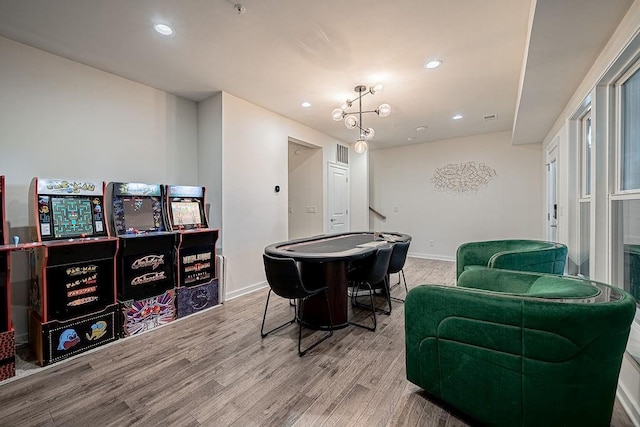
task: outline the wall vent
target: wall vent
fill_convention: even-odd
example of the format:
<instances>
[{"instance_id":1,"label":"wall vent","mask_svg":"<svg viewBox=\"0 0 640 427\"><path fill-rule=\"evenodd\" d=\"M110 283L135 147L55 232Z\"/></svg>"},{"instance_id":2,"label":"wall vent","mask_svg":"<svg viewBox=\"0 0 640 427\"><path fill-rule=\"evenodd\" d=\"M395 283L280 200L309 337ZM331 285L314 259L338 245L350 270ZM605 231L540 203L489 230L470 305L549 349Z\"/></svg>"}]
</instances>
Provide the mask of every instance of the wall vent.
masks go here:
<instances>
[{"instance_id":1,"label":"wall vent","mask_svg":"<svg viewBox=\"0 0 640 427\"><path fill-rule=\"evenodd\" d=\"M491 114L483 116L483 121L492 121L497 119L498 117L498 115L496 114Z\"/></svg>"},{"instance_id":2,"label":"wall vent","mask_svg":"<svg viewBox=\"0 0 640 427\"><path fill-rule=\"evenodd\" d=\"M345 164L348 164L348 155L349 151L347 146L342 146L344 145L337 144L336 159L337 162Z\"/></svg>"}]
</instances>

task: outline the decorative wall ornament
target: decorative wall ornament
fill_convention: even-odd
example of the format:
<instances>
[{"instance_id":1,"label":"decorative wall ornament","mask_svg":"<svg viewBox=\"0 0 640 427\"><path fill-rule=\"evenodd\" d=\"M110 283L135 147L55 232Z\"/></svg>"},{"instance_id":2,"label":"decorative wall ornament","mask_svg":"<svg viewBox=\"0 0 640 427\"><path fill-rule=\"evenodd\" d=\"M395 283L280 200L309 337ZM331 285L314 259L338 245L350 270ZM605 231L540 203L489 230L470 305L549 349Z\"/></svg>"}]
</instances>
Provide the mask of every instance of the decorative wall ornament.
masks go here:
<instances>
[{"instance_id":1,"label":"decorative wall ornament","mask_svg":"<svg viewBox=\"0 0 640 427\"><path fill-rule=\"evenodd\" d=\"M443 167L436 169L431 181L437 191L444 191L455 194L462 194L466 195L473 194L477 194L480 188L486 187L491 180L497 176L496 171L492 168L482 163L477 164L474 160L470 162L455 164L449 164Z\"/></svg>"}]
</instances>

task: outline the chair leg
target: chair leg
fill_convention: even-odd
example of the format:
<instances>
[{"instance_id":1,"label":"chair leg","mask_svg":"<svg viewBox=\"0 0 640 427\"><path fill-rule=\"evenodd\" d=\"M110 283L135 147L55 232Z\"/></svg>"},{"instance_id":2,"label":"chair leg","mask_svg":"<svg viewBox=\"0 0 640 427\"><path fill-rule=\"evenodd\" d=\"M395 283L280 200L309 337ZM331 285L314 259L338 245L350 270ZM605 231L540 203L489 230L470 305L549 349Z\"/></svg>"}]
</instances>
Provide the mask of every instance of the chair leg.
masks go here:
<instances>
[{"instance_id":1,"label":"chair leg","mask_svg":"<svg viewBox=\"0 0 640 427\"><path fill-rule=\"evenodd\" d=\"M405 275L403 269L402 269L399 274L401 273L402 274L402 278L404 282L405 288L406 293L408 293L408 289Z\"/></svg>"},{"instance_id":2,"label":"chair leg","mask_svg":"<svg viewBox=\"0 0 640 427\"><path fill-rule=\"evenodd\" d=\"M408 289L406 279L404 275L404 271L402 269L399 273L398 271L399 278L399 282L392 287L392 288L399 285L404 281L405 292L405 296L408 292ZM404 303L406 301L403 299L395 297L391 297L392 301L400 302Z\"/></svg>"},{"instance_id":3,"label":"chair leg","mask_svg":"<svg viewBox=\"0 0 640 427\"><path fill-rule=\"evenodd\" d=\"M324 336L315 342L304 350L301 349L302 331L302 322L298 321L299 325L298 342L298 353L300 357L304 356L308 351L314 348L321 343L333 335L333 324L329 304L328 293L325 289L324 293L329 317L329 333ZM299 302L298 319L302 317L303 306L306 300L306 298Z\"/></svg>"},{"instance_id":4,"label":"chair leg","mask_svg":"<svg viewBox=\"0 0 640 427\"><path fill-rule=\"evenodd\" d=\"M366 282L364 282L369 289L369 294L371 305L369 306L362 304L358 303L356 299L357 293L354 292L352 299L352 306L357 307L364 308L370 310L372 314L373 318L373 326L371 327L365 325L350 321L349 324L363 328L371 331L375 331L377 327L376 311L374 305L373 295L373 291L370 284ZM360 288L360 282L358 282L356 290Z\"/></svg>"},{"instance_id":5,"label":"chair leg","mask_svg":"<svg viewBox=\"0 0 640 427\"><path fill-rule=\"evenodd\" d=\"M390 285L390 289L394 289L395 288L399 285L401 284L400 279L400 274L399 277L399 281L398 282L393 284L394 285ZM390 283L391 274L387 274L387 277Z\"/></svg>"},{"instance_id":6,"label":"chair leg","mask_svg":"<svg viewBox=\"0 0 640 427\"><path fill-rule=\"evenodd\" d=\"M392 310L391 299L392 299L391 294L388 277L385 277L384 280L387 301L389 309L388 312L389 313L385 312L385 314L390 315Z\"/></svg>"},{"instance_id":7,"label":"chair leg","mask_svg":"<svg viewBox=\"0 0 640 427\"><path fill-rule=\"evenodd\" d=\"M269 334L293 323L297 320L295 314L292 320L274 328L267 332L264 332L264 328L266 319L267 312L270 296L272 291L270 289L268 294L264 312L263 319L261 327L261 337L263 338L267 336Z\"/></svg>"},{"instance_id":8,"label":"chair leg","mask_svg":"<svg viewBox=\"0 0 640 427\"><path fill-rule=\"evenodd\" d=\"M385 310L378 308L376 308L373 302L373 296L374 292L371 286L368 282L365 282L371 291L372 304L370 305L363 304L357 301L357 298L351 305L361 308L372 310L372 309L383 314L390 315L391 313L390 292L387 279L385 277L384 282L384 287L381 291L381 293L386 293L385 297L387 300L389 306L389 310Z\"/></svg>"}]
</instances>

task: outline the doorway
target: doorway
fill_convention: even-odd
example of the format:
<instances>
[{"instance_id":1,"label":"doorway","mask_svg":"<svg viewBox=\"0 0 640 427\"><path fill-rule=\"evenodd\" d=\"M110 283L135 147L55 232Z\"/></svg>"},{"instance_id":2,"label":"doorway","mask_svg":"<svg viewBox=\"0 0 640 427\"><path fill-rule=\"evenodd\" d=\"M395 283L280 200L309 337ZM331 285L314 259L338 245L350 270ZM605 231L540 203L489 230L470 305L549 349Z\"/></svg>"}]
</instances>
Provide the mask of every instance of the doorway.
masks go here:
<instances>
[{"instance_id":1,"label":"doorway","mask_svg":"<svg viewBox=\"0 0 640 427\"><path fill-rule=\"evenodd\" d=\"M309 145L297 140L293 141L290 137L288 145L288 240L323 234L323 170L322 166L323 158L322 148Z\"/></svg>"},{"instance_id":2,"label":"doorway","mask_svg":"<svg viewBox=\"0 0 640 427\"><path fill-rule=\"evenodd\" d=\"M557 145L547 153L547 225L547 238L549 241L556 242L558 237L558 212L557 171Z\"/></svg>"},{"instance_id":3,"label":"doorway","mask_svg":"<svg viewBox=\"0 0 640 427\"><path fill-rule=\"evenodd\" d=\"M328 233L339 233L349 231L349 168L333 163L328 163L327 177L328 181L327 190L327 204L328 220L327 227Z\"/></svg>"}]
</instances>

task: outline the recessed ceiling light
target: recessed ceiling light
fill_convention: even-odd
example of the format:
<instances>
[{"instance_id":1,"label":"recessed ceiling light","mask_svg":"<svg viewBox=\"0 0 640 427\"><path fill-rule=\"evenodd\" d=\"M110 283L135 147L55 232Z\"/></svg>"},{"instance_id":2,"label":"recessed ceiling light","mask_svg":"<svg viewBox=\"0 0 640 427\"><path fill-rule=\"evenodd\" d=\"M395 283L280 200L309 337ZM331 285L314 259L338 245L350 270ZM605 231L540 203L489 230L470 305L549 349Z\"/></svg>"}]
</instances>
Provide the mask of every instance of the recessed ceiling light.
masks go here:
<instances>
[{"instance_id":1,"label":"recessed ceiling light","mask_svg":"<svg viewBox=\"0 0 640 427\"><path fill-rule=\"evenodd\" d=\"M416 138L414 137L408 137L407 139L408 141L412 141Z\"/></svg>"},{"instance_id":2,"label":"recessed ceiling light","mask_svg":"<svg viewBox=\"0 0 640 427\"><path fill-rule=\"evenodd\" d=\"M167 36L172 35L174 34L174 30L168 25L166 24L158 23L153 25L154 30L160 34Z\"/></svg>"},{"instance_id":3,"label":"recessed ceiling light","mask_svg":"<svg viewBox=\"0 0 640 427\"><path fill-rule=\"evenodd\" d=\"M424 125L416 127L416 131L420 132L421 131L425 131L428 127Z\"/></svg>"},{"instance_id":4,"label":"recessed ceiling light","mask_svg":"<svg viewBox=\"0 0 640 427\"><path fill-rule=\"evenodd\" d=\"M307 108L311 106L311 103L306 101L304 102L302 102L301 105L302 107Z\"/></svg>"},{"instance_id":5,"label":"recessed ceiling light","mask_svg":"<svg viewBox=\"0 0 640 427\"><path fill-rule=\"evenodd\" d=\"M430 69L434 69L440 66L441 65L443 61L438 59L436 60L432 60L428 62L424 65L425 68Z\"/></svg>"},{"instance_id":6,"label":"recessed ceiling light","mask_svg":"<svg viewBox=\"0 0 640 427\"><path fill-rule=\"evenodd\" d=\"M459 114L455 114L452 118L454 120L459 120L463 118L463 115Z\"/></svg>"}]
</instances>

